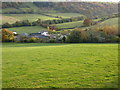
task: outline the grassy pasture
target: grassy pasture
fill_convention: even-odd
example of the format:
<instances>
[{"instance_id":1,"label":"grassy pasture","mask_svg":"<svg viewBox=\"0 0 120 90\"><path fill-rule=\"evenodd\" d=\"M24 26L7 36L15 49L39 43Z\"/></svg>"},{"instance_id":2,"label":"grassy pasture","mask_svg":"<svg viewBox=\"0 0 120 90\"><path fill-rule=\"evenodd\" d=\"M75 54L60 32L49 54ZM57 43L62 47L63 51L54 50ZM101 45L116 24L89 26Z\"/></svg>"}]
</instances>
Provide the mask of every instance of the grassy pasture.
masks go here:
<instances>
[{"instance_id":1,"label":"grassy pasture","mask_svg":"<svg viewBox=\"0 0 120 90\"><path fill-rule=\"evenodd\" d=\"M79 27L83 25L83 21L77 21L73 22L71 22L65 23L57 24L55 25L59 28L70 28Z\"/></svg>"},{"instance_id":2,"label":"grassy pasture","mask_svg":"<svg viewBox=\"0 0 120 90\"><path fill-rule=\"evenodd\" d=\"M58 16L63 18L67 18L80 16L85 16L80 14L81 13L46 13L47 15Z\"/></svg>"},{"instance_id":3,"label":"grassy pasture","mask_svg":"<svg viewBox=\"0 0 120 90\"><path fill-rule=\"evenodd\" d=\"M107 20L106 20L93 26L88 27L94 29L95 29L99 27L103 27L107 26L118 27L118 18L112 18Z\"/></svg>"},{"instance_id":4,"label":"grassy pasture","mask_svg":"<svg viewBox=\"0 0 120 90\"><path fill-rule=\"evenodd\" d=\"M17 32L18 34L23 33L34 33L38 32L42 30L46 30L48 29L38 26L27 26L29 27L25 26L27 27L20 27L8 28L7 29L14 32Z\"/></svg>"},{"instance_id":5,"label":"grassy pasture","mask_svg":"<svg viewBox=\"0 0 120 90\"><path fill-rule=\"evenodd\" d=\"M4 16L3 14L2 18L2 22L0 24L2 24L3 22L3 24L8 22L9 23L11 24L17 22L15 21L19 21L21 20L11 16Z\"/></svg>"},{"instance_id":6,"label":"grassy pasture","mask_svg":"<svg viewBox=\"0 0 120 90\"><path fill-rule=\"evenodd\" d=\"M19 12L19 10L15 8L4 8L6 9L2 9L2 11L3 13L12 11Z\"/></svg>"},{"instance_id":7,"label":"grassy pasture","mask_svg":"<svg viewBox=\"0 0 120 90\"><path fill-rule=\"evenodd\" d=\"M3 23L9 22L7 23L13 23L17 21L24 20L28 20L32 22L37 20L39 18L43 20L48 20L57 19L59 18L54 18L42 15L38 14L3 14ZM14 18L14 20L12 19L10 18Z\"/></svg>"},{"instance_id":8,"label":"grassy pasture","mask_svg":"<svg viewBox=\"0 0 120 90\"><path fill-rule=\"evenodd\" d=\"M47 44L41 43L3 43L2 53L3 53L2 61L3 71L2 69L3 79L3 88L55 88L116 88L118 83L117 81L118 77L118 44L53 44L45 43Z\"/></svg>"},{"instance_id":9,"label":"grassy pasture","mask_svg":"<svg viewBox=\"0 0 120 90\"><path fill-rule=\"evenodd\" d=\"M106 20L95 26L118 26L118 18L113 18Z\"/></svg>"}]
</instances>

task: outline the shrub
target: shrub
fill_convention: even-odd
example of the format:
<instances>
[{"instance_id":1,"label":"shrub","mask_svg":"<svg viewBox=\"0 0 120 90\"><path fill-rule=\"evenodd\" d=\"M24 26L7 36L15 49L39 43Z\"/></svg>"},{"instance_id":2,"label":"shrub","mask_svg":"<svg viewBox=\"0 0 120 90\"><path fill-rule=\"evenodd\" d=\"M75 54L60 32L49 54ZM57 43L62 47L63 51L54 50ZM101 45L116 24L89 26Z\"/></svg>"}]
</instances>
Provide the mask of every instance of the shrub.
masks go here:
<instances>
[{"instance_id":1,"label":"shrub","mask_svg":"<svg viewBox=\"0 0 120 90\"><path fill-rule=\"evenodd\" d=\"M57 41L55 39L51 39L50 38L49 43L55 43Z\"/></svg>"},{"instance_id":2,"label":"shrub","mask_svg":"<svg viewBox=\"0 0 120 90\"><path fill-rule=\"evenodd\" d=\"M38 38L36 37L31 37L30 39L29 37L29 42L33 43L42 41Z\"/></svg>"},{"instance_id":3,"label":"shrub","mask_svg":"<svg viewBox=\"0 0 120 90\"><path fill-rule=\"evenodd\" d=\"M112 38L112 42L119 43L120 41L120 37L116 36L115 36L113 37Z\"/></svg>"}]
</instances>

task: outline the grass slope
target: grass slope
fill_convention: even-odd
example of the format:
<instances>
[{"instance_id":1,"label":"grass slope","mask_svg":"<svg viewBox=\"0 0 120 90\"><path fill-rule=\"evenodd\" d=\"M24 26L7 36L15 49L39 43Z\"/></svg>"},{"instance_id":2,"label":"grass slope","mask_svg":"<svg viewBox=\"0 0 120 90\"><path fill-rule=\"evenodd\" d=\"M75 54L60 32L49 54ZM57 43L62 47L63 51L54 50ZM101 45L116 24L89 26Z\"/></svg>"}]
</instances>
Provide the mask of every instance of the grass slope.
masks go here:
<instances>
[{"instance_id":1,"label":"grass slope","mask_svg":"<svg viewBox=\"0 0 120 90\"><path fill-rule=\"evenodd\" d=\"M70 28L79 27L83 25L83 21L77 21L73 22L71 22L65 23L57 24L55 25L59 28Z\"/></svg>"},{"instance_id":2,"label":"grass slope","mask_svg":"<svg viewBox=\"0 0 120 90\"><path fill-rule=\"evenodd\" d=\"M0 24L2 24L3 22L3 24L8 22L9 23L11 24L17 22L15 21L19 21L21 20L11 16L2 16L2 22Z\"/></svg>"},{"instance_id":3,"label":"grass slope","mask_svg":"<svg viewBox=\"0 0 120 90\"><path fill-rule=\"evenodd\" d=\"M9 22L7 23L13 23L19 20L28 20L32 22L37 20L39 18L43 20L48 20L57 19L59 18L54 18L42 15L38 14L3 14L3 23ZM15 19L12 19L13 18Z\"/></svg>"},{"instance_id":4,"label":"grass slope","mask_svg":"<svg viewBox=\"0 0 120 90\"><path fill-rule=\"evenodd\" d=\"M118 75L118 45L116 44L59 44L29 43L3 43L3 47L2 49L3 55L2 59L3 59L2 67L3 80L2 85L3 83L3 88L55 88L113 88L117 87L118 81L117 83Z\"/></svg>"},{"instance_id":5,"label":"grass slope","mask_svg":"<svg viewBox=\"0 0 120 90\"><path fill-rule=\"evenodd\" d=\"M113 18L106 20L96 25L96 26L100 27L98 26L118 26L118 18Z\"/></svg>"},{"instance_id":6,"label":"grass slope","mask_svg":"<svg viewBox=\"0 0 120 90\"><path fill-rule=\"evenodd\" d=\"M58 16L64 18L76 17L81 16L85 16L80 14L81 13L46 13L47 15Z\"/></svg>"},{"instance_id":7,"label":"grass slope","mask_svg":"<svg viewBox=\"0 0 120 90\"><path fill-rule=\"evenodd\" d=\"M26 27L20 27L8 28L7 29L14 32L17 32L18 34L23 33L34 33L38 32L42 30L46 30L48 29L38 26L30 26Z\"/></svg>"},{"instance_id":8,"label":"grass slope","mask_svg":"<svg viewBox=\"0 0 120 90\"><path fill-rule=\"evenodd\" d=\"M103 27L108 26L118 27L118 18L112 18L107 20L106 20L93 26L88 27L94 29L95 29L99 27Z\"/></svg>"}]
</instances>

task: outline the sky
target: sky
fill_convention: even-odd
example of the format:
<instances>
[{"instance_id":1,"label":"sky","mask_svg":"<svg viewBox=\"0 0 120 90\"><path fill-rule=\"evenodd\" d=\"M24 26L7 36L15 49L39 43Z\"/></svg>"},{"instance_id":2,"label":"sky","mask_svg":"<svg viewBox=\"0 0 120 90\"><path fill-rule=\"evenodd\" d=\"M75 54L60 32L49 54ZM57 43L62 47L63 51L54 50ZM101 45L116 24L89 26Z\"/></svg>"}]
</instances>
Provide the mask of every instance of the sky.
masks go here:
<instances>
[{"instance_id":1,"label":"sky","mask_svg":"<svg viewBox=\"0 0 120 90\"><path fill-rule=\"evenodd\" d=\"M27 1L25 2L30 1L89 1L102 2L119 2L119 0L0 0L0 1L5 2L13 2L20 1L24 2Z\"/></svg>"},{"instance_id":2,"label":"sky","mask_svg":"<svg viewBox=\"0 0 120 90\"><path fill-rule=\"evenodd\" d=\"M94 1L105 2L119 2L119 0L81 0L84 1Z\"/></svg>"}]
</instances>

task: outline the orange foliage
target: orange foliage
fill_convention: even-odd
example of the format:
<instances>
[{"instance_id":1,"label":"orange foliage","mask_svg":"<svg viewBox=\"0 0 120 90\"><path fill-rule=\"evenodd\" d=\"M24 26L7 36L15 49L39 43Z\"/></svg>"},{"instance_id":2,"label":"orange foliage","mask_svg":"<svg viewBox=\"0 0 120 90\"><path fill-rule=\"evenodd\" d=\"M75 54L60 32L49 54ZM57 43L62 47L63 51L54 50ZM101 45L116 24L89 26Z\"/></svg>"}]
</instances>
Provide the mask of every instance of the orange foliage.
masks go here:
<instances>
[{"instance_id":1,"label":"orange foliage","mask_svg":"<svg viewBox=\"0 0 120 90\"><path fill-rule=\"evenodd\" d=\"M85 26L89 26L92 25L92 20L91 20L88 18L86 18L83 23Z\"/></svg>"},{"instance_id":2,"label":"orange foliage","mask_svg":"<svg viewBox=\"0 0 120 90\"><path fill-rule=\"evenodd\" d=\"M116 26L103 26L105 27L97 28L98 31L102 31L106 33L108 35L117 35L118 33L118 27Z\"/></svg>"},{"instance_id":3,"label":"orange foliage","mask_svg":"<svg viewBox=\"0 0 120 90\"><path fill-rule=\"evenodd\" d=\"M13 32L6 29L2 29L2 41L10 41L14 40L14 36Z\"/></svg>"}]
</instances>

